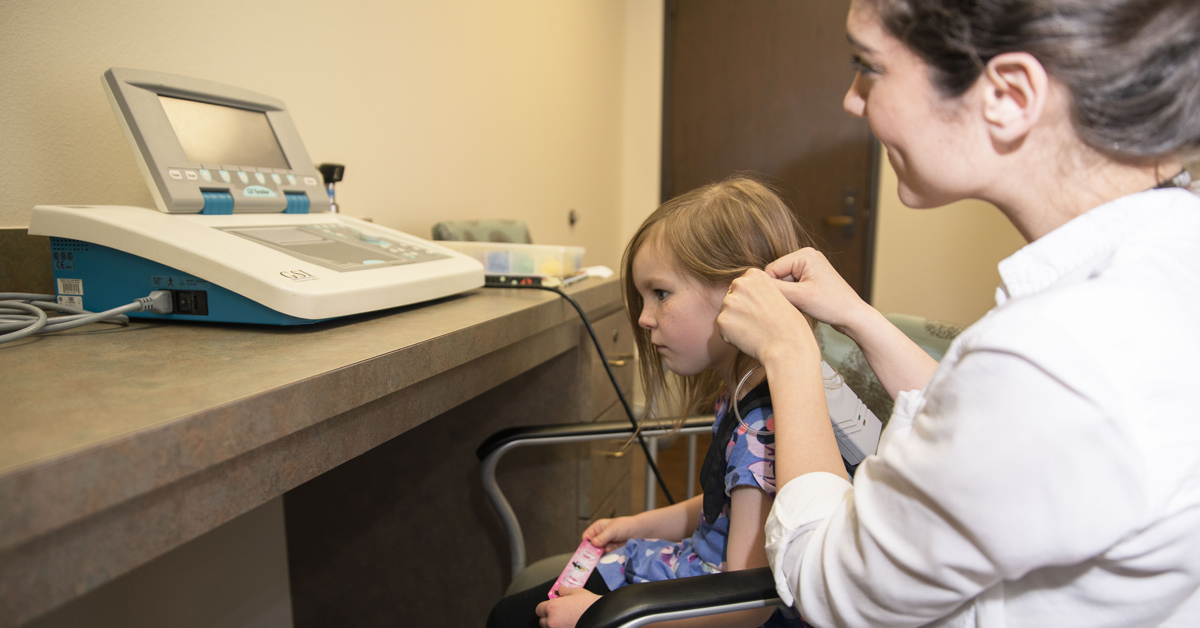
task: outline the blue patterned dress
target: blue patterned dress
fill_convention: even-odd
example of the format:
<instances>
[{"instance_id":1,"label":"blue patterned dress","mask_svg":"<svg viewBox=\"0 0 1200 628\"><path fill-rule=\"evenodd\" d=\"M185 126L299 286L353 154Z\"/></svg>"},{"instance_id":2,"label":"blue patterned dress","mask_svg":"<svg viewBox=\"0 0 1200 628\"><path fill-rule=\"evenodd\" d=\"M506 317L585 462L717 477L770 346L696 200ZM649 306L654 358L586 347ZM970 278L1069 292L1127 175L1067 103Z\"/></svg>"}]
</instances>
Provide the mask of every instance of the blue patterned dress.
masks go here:
<instances>
[{"instance_id":1,"label":"blue patterned dress","mask_svg":"<svg viewBox=\"0 0 1200 628\"><path fill-rule=\"evenodd\" d=\"M723 446L725 472L716 476L718 482L706 481L706 507L711 523L701 514L698 527L691 537L680 542L657 539L629 539L623 547L605 554L596 568L609 588L614 590L626 584L665 580L720 572L724 570L729 527L730 494L736 488L744 486L757 487L773 499L776 493L774 465L774 433L754 435L737 423L737 418L729 409L729 397L727 392L716 402L713 447L719 449L722 432L733 432ZM744 396L739 408L746 423L756 430L774 430L774 421L767 384L763 383ZM776 611L764 626L800 626L804 625L793 612ZM723 452L711 450L705 462L707 467L715 455ZM723 474L723 492L719 481Z\"/></svg>"}]
</instances>

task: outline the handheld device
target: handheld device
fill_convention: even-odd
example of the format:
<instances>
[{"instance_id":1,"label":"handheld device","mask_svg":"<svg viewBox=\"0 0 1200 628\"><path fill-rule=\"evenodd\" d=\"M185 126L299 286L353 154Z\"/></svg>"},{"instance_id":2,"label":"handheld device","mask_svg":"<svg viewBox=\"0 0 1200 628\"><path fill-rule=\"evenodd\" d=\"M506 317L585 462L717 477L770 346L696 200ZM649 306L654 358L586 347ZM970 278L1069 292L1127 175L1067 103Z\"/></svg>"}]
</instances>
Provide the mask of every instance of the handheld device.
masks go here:
<instances>
[{"instance_id":1,"label":"handheld device","mask_svg":"<svg viewBox=\"0 0 1200 628\"><path fill-rule=\"evenodd\" d=\"M604 552L603 548L592 545L589 541L585 540L579 546L549 592L548 597L552 599L559 597L558 590L562 588L579 588L584 586Z\"/></svg>"},{"instance_id":2,"label":"handheld device","mask_svg":"<svg viewBox=\"0 0 1200 628\"><path fill-rule=\"evenodd\" d=\"M858 465L866 456L876 453L882 430L882 423L849 387L839 373L822 359L822 374L828 411L841 456L851 465ZM771 430L754 428L743 419L735 401L731 404L736 418L745 431L752 434L770 434ZM755 366L744 375L735 388L733 399L740 399L740 390L752 374L762 366Z\"/></svg>"},{"instance_id":3,"label":"handheld device","mask_svg":"<svg viewBox=\"0 0 1200 628\"><path fill-rule=\"evenodd\" d=\"M397 230L330 212L332 197L326 186L341 178L342 166L327 174L316 170L282 101L239 88L182 76L112 67L102 79L111 104L159 210L105 206L35 206L28 233L50 236L58 299L64 304L96 310L131 301L153 290L170 289L176 305L171 313L133 312L131 316L229 322L299 324L437 299L484 285L483 266L471 257Z\"/></svg>"},{"instance_id":4,"label":"handheld device","mask_svg":"<svg viewBox=\"0 0 1200 628\"><path fill-rule=\"evenodd\" d=\"M827 363L822 360L822 370L827 404L836 439L842 456L848 462L853 465L859 464L868 456L876 453L882 430L882 423L876 416L845 383L841 375Z\"/></svg>"}]
</instances>

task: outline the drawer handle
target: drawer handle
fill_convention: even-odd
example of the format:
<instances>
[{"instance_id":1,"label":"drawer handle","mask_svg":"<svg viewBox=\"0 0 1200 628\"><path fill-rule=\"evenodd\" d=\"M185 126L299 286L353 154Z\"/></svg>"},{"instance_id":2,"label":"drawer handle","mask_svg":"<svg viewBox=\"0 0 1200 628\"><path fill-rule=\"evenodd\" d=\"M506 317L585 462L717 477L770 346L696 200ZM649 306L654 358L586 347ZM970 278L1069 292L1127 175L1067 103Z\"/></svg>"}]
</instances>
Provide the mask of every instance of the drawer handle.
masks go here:
<instances>
[{"instance_id":1,"label":"drawer handle","mask_svg":"<svg viewBox=\"0 0 1200 628\"><path fill-rule=\"evenodd\" d=\"M609 357L607 361L608 365L616 367L625 366L627 362L632 360L634 356L630 353L624 353L620 354L616 354L611 357Z\"/></svg>"}]
</instances>

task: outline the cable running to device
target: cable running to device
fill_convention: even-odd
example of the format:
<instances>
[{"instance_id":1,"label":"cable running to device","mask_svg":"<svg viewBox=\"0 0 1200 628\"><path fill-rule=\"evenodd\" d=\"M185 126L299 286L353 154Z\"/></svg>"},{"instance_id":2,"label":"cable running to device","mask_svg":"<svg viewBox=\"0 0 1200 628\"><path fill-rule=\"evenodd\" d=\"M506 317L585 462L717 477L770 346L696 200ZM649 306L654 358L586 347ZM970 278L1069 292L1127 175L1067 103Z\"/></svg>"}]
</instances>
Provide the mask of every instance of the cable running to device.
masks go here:
<instances>
[{"instance_id":1,"label":"cable running to device","mask_svg":"<svg viewBox=\"0 0 1200 628\"><path fill-rule=\"evenodd\" d=\"M55 295L24 293L0 293L0 345L33 335L63 331L99 322L127 325L129 320L124 314L128 312L152 310L159 313L169 313L173 306L170 292L160 290L122 306L96 313L57 303ZM65 313L51 318L46 315L47 310Z\"/></svg>"},{"instance_id":2,"label":"cable running to device","mask_svg":"<svg viewBox=\"0 0 1200 628\"><path fill-rule=\"evenodd\" d=\"M527 285L520 286L504 286L528 289L539 289L554 292L563 298L572 305L582 320L597 351L611 383L635 431L635 435L646 456L647 463L654 475L669 504L675 503L641 433L637 430L639 426L630 405L617 381L598 338L590 322L582 308L576 301L557 286Z\"/></svg>"}]
</instances>

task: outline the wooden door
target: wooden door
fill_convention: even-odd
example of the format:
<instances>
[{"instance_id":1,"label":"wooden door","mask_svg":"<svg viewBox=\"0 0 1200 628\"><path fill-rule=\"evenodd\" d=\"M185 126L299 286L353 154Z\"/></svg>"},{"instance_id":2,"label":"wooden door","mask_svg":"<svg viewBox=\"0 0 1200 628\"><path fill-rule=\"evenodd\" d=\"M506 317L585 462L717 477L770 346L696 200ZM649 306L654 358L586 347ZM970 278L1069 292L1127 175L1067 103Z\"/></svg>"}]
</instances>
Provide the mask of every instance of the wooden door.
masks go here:
<instances>
[{"instance_id":1,"label":"wooden door","mask_svg":"<svg viewBox=\"0 0 1200 628\"><path fill-rule=\"evenodd\" d=\"M664 103L663 200L736 173L747 173L773 185L796 211L838 270L863 297L869 298L873 240L877 147L866 122L844 113L841 103L853 77L844 25L850 0L667 0Z\"/></svg>"}]
</instances>

